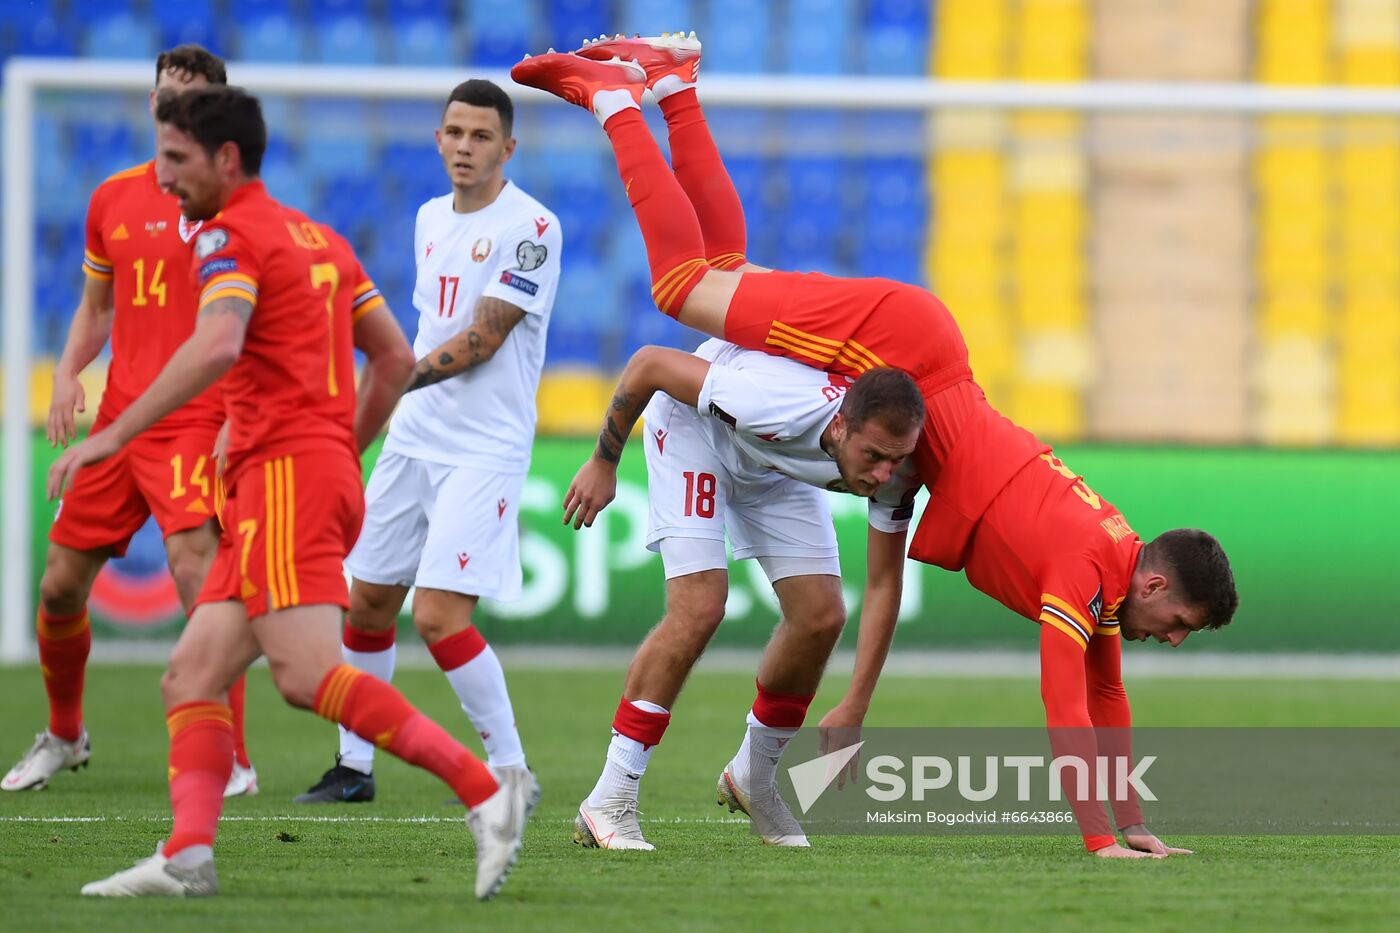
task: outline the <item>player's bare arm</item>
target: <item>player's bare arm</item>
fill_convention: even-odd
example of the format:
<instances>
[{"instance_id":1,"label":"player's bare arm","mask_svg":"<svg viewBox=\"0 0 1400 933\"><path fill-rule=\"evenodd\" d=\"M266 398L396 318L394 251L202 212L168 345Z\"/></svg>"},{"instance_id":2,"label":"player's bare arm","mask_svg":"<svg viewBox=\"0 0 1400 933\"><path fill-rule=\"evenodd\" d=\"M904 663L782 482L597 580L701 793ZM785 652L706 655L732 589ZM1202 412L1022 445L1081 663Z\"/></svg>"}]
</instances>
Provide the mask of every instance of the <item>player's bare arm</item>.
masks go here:
<instances>
[{"instance_id":1,"label":"player's bare arm","mask_svg":"<svg viewBox=\"0 0 1400 933\"><path fill-rule=\"evenodd\" d=\"M357 448L362 453L379 433L413 374L415 361L411 347L387 305L378 305L356 319L353 331L354 346L367 356L357 391L357 404L354 426Z\"/></svg>"},{"instance_id":2,"label":"player's bare arm","mask_svg":"<svg viewBox=\"0 0 1400 933\"><path fill-rule=\"evenodd\" d=\"M598 513L612 501L616 490L616 468L627 442L638 420L655 393L660 390L677 401L695 407L710 366L709 362L686 352L648 345L633 354L622 374L606 413L594 453L576 475L565 497L563 524L572 524L575 529L591 526Z\"/></svg>"},{"instance_id":3,"label":"player's bare arm","mask_svg":"<svg viewBox=\"0 0 1400 933\"><path fill-rule=\"evenodd\" d=\"M442 381L468 371L489 361L501 347L511 331L525 316L525 310L499 298L483 296L476 303L473 323L468 328L428 353L415 364L413 380L405 391L410 392Z\"/></svg>"},{"instance_id":4,"label":"player's bare arm","mask_svg":"<svg viewBox=\"0 0 1400 933\"><path fill-rule=\"evenodd\" d=\"M225 296L212 301L201 309L194 332L175 352L151 385L106 429L91 435L87 440L67 450L51 468L48 479L48 496L56 499L79 468L111 457L133 438L216 382L238 359L253 305L249 300Z\"/></svg>"},{"instance_id":5,"label":"player's bare arm","mask_svg":"<svg viewBox=\"0 0 1400 933\"><path fill-rule=\"evenodd\" d=\"M820 746L823 754L859 742L859 733L892 643L901 601L907 531L885 532L871 526L869 530L866 555L867 573L860 615L855 663L851 682L845 695L820 721ZM854 780L857 776L858 758L854 758L838 780L842 785L848 777Z\"/></svg>"},{"instance_id":6,"label":"player's bare arm","mask_svg":"<svg viewBox=\"0 0 1400 933\"><path fill-rule=\"evenodd\" d=\"M75 412L85 412L85 394L78 376L97 356L110 339L114 318L113 285L111 280L90 277L85 280L84 288L67 335L64 349L54 371L54 383L46 433L51 446L66 445L76 438Z\"/></svg>"}]
</instances>

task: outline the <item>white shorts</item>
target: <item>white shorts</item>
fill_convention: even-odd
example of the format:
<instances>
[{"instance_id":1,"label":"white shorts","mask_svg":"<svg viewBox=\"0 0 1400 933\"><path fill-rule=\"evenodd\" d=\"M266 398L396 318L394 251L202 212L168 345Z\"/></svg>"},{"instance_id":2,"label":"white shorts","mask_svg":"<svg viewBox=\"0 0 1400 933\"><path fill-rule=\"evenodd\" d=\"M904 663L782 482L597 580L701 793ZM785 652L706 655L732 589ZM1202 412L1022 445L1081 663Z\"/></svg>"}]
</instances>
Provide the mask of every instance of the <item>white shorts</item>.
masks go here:
<instances>
[{"instance_id":1,"label":"white shorts","mask_svg":"<svg viewBox=\"0 0 1400 933\"><path fill-rule=\"evenodd\" d=\"M727 533L735 559L759 558L771 582L785 577L812 574L840 575L837 543L826 491L777 473L764 473L759 478L735 477L712 448L694 409L665 400L649 407L645 444L650 512L646 547L662 554L667 579L728 566L723 543ZM664 440L658 441L658 430L664 431Z\"/></svg>"},{"instance_id":2,"label":"white shorts","mask_svg":"<svg viewBox=\"0 0 1400 933\"><path fill-rule=\"evenodd\" d=\"M519 547L518 511L524 479L523 474L494 472L474 467L442 464L382 451L366 488L366 512L360 535L344 565L355 579L382 585L417 586L501 600L519 599L522 583Z\"/></svg>"}]
</instances>

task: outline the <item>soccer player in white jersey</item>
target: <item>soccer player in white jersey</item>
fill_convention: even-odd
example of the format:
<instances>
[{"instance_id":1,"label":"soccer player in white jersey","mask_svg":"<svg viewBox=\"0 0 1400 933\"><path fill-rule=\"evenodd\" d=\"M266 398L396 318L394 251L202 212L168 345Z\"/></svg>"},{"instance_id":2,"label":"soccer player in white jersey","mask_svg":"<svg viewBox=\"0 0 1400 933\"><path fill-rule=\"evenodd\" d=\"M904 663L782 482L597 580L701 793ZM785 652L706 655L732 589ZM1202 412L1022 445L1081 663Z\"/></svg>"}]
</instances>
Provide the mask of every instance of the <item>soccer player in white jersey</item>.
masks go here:
<instances>
[{"instance_id":1,"label":"soccer player in white jersey","mask_svg":"<svg viewBox=\"0 0 1400 933\"><path fill-rule=\"evenodd\" d=\"M776 790L776 767L784 746L802 724L845 620L836 540L825 489L870 497L866 587L859 639L879 650L864 652L884 662L900 604L905 537L918 483L906 461L916 442L924 411L914 380L896 369L874 369L854 380L711 339L693 355L652 346L636 353L623 373L592 458L580 469L565 500L565 521L588 526L615 494L617 462L639 414L643 414L651 512L647 544L661 553L667 581L667 614L642 644L629 668L602 774L575 820L574 840L587 847L649 849L637 817L638 786L687 676L722 620L727 591L726 531L737 559L757 558L773 586L783 615L757 669L757 691L740 748L719 775L718 802L748 814L764 843L806 847L806 837ZM878 677L878 664L855 677Z\"/></svg>"},{"instance_id":2,"label":"soccer player in white jersey","mask_svg":"<svg viewBox=\"0 0 1400 933\"><path fill-rule=\"evenodd\" d=\"M557 217L503 175L515 147L512 101L489 80L469 80L452 89L435 139L453 191L423 204L417 215L414 246L417 271L413 302L421 314L415 344L416 374L396 412L367 488L365 522L346 566L353 578L343 649L346 661L387 681L394 671L395 622L410 586L414 586L413 621L483 741L490 765L495 769L525 768L525 758L501 664L471 621L479 598L518 599L522 583L518 535L518 510L536 425L535 400L560 268L561 234ZM337 763L297 802L354 802L374 799L373 744L343 729Z\"/></svg>"}]
</instances>

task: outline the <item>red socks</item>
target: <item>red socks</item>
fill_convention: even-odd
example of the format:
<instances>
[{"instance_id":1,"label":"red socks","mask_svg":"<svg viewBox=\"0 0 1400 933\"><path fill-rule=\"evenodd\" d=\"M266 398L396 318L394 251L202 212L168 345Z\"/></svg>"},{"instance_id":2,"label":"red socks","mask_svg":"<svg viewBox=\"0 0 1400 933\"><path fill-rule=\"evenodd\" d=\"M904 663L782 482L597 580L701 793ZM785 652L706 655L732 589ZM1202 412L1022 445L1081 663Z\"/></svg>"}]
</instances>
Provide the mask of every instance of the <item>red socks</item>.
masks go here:
<instances>
[{"instance_id":1,"label":"red socks","mask_svg":"<svg viewBox=\"0 0 1400 933\"><path fill-rule=\"evenodd\" d=\"M603 126L612 144L620 175L646 244L652 280L652 297L658 308L669 316L677 317L689 293L710 268L705 261L705 242L695 208L666 163L639 110L628 107L609 118Z\"/></svg>"},{"instance_id":2,"label":"red socks","mask_svg":"<svg viewBox=\"0 0 1400 933\"><path fill-rule=\"evenodd\" d=\"M171 740L169 758L169 780L174 826L162 850L167 858L192 845L213 845L223 801L223 793L232 769L233 757L232 715L228 707L215 702L198 701L177 705L167 714L167 724Z\"/></svg>"},{"instance_id":3,"label":"red socks","mask_svg":"<svg viewBox=\"0 0 1400 933\"><path fill-rule=\"evenodd\" d=\"M616 712L612 727L615 732L641 743L646 749L659 744L670 722L671 714L647 711L639 708L624 697L620 702Z\"/></svg>"},{"instance_id":4,"label":"red socks","mask_svg":"<svg viewBox=\"0 0 1400 933\"><path fill-rule=\"evenodd\" d=\"M487 767L439 726L418 711L391 685L343 663L331 670L317 689L313 707L316 714L340 724L404 760L429 771L447 783L467 806L474 808L496 792L498 783Z\"/></svg>"},{"instance_id":5,"label":"red socks","mask_svg":"<svg viewBox=\"0 0 1400 933\"><path fill-rule=\"evenodd\" d=\"M40 609L36 625L39 659L50 708L49 731L56 737L71 742L79 737L83 724L82 705L86 664L91 644L90 620L86 611L74 616L50 616Z\"/></svg>"},{"instance_id":6,"label":"red socks","mask_svg":"<svg viewBox=\"0 0 1400 933\"><path fill-rule=\"evenodd\" d=\"M444 672L453 671L477 657L487 648L487 643L474 625L427 647L430 653L438 665Z\"/></svg>"},{"instance_id":7,"label":"red socks","mask_svg":"<svg viewBox=\"0 0 1400 933\"><path fill-rule=\"evenodd\" d=\"M662 97L659 104L668 126L673 171L695 211L703 236L707 261L710 266L726 270L737 269L746 262L746 228L743 206L724 165L706 122L694 87Z\"/></svg>"},{"instance_id":8,"label":"red socks","mask_svg":"<svg viewBox=\"0 0 1400 933\"><path fill-rule=\"evenodd\" d=\"M784 729L797 729L801 727L814 695L793 695L781 694L767 690L756 679L757 695L752 708L753 716L766 727Z\"/></svg>"},{"instance_id":9,"label":"red socks","mask_svg":"<svg viewBox=\"0 0 1400 933\"><path fill-rule=\"evenodd\" d=\"M231 711L235 761L238 766L248 769L251 765L246 748L245 723L246 674L239 677L229 691L229 707Z\"/></svg>"}]
</instances>

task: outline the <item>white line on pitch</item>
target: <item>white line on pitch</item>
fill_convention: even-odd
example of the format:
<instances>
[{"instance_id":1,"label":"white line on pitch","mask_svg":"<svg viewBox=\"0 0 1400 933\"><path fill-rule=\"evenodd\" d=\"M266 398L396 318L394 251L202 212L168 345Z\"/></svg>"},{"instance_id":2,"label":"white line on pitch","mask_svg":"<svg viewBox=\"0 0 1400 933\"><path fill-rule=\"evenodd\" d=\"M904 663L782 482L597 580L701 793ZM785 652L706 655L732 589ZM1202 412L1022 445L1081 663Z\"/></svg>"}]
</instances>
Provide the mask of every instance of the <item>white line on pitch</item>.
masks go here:
<instances>
[{"instance_id":1,"label":"white line on pitch","mask_svg":"<svg viewBox=\"0 0 1400 933\"><path fill-rule=\"evenodd\" d=\"M223 815L220 822L382 823L389 824L432 824L463 823L462 817L432 816L402 817L356 816L273 816ZM155 822L171 822L170 816L52 816L48 817L26 816L0 816L0 823L56 823ZM726 817L695 818L673 817L650 819L646 822L667 824L748 823L748 818ZM573 824L572 817L556 822Z\"/></svg>"}]
</instances>

